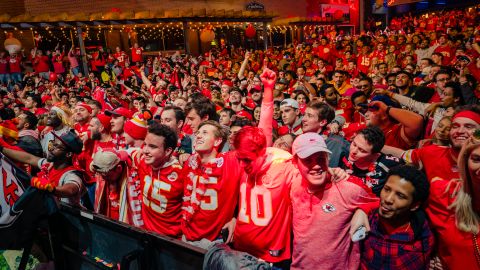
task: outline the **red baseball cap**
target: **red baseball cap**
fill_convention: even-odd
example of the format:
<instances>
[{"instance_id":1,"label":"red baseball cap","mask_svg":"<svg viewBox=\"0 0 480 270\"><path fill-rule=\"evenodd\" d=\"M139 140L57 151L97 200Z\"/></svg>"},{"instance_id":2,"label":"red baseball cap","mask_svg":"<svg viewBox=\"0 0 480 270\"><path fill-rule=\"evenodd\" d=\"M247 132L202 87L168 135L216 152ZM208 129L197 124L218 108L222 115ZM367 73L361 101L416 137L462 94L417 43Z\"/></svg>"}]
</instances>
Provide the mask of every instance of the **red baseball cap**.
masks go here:
<instances>
[{"instance_id":1,"label":"red baseball cap","mask_svg":"<svg viewBox=\"0 0 480 270\"><path fill-rule=\"evenodd\" d=\"M123 107L119 107L113 110L106 110L105 113L108 116L116 115L117 116L123 116L128 119L131 119L133 114L131 111Z\"/></svg>"},{"instance_id":2,"label":"red baseball cap","mask_svg":"<svg viewBox=\"0 0 480 270\"><path fill-rule=\"evenodd\" d=\"M230 86L228 87L233 87L233 82L229 80L224 80L222 84L225 85Z\"/></svg>"},{"instance_id":3,"label":"red baseball cap","mask_svg":"<svg viewBox=\"0 0 480 270\"><path fill-rule=\"evenodd\" d=\"M248 120L252 121L253 119L252 115L246 111L244 110L238 112L235 114L239 117L247 118Z\"/></svg>"}]
</instances>

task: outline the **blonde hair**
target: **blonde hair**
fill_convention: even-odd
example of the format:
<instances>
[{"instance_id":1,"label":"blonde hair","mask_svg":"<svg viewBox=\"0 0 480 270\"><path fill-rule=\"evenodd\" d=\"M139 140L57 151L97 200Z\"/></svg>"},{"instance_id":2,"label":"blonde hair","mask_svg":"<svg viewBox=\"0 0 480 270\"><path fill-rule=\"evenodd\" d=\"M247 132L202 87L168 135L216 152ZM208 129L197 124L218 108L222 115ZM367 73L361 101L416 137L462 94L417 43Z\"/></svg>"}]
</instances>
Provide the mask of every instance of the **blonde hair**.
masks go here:
<instances>
[{"instance_id":1,"label":"blonde hair","mask_svg":"<svg viewBox=\"0 0 480 270\"><path fill-rule=\"evenodd\" d=\"M461 186L456 194L455 201L448 207L455 210L456 227L461 231L477 234L479 232L480 218L473 208L472 203L473 181L469 173L468 162L471 153L480 146L480 139L476 139L473 135L463 147L460 153L458 161L458 166L461 179Z\"/></svg>"}]
</instances>

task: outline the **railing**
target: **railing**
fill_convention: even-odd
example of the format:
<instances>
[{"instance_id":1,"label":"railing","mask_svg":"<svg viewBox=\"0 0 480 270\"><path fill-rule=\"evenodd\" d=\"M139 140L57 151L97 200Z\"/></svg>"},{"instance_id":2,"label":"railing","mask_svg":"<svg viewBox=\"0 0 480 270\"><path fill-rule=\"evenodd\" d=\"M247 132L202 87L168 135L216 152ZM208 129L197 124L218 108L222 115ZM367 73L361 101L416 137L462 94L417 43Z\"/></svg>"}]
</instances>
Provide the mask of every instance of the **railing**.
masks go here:
<instances>
[{"instance_id":1,"label":"railing","mask_svg":"<svg viewBox=\"0 0 480 270\"><path fill-rule=\"evenodd\" d=\"M203 259L206 251L174 239L152 233L118 222L109 219L104 216L87 211L80 210L67 205L61 204L59 213L52 217L49 222L52 246L56 269L76 270L97 269L116 269L127 270L180 269L184 270L197 269L202 269Z\"/></svg>"}]
</instances>

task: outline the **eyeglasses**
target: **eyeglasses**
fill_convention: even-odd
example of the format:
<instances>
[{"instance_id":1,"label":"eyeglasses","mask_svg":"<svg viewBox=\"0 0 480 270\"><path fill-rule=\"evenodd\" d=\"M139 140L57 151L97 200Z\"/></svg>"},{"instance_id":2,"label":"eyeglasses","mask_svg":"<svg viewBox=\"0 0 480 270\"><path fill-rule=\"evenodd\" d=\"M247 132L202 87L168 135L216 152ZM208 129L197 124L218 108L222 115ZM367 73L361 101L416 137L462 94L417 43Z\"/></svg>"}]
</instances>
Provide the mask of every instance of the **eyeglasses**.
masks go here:
<instances>
[{"instance_id":1,"label":"eyeglasses","mask_svg":"<svg viewBox=\"0 0 480 270\"><path fill-rule=\"evenodd\" d=\"M450 81L450 78L440 78L442 79L437 79L437 82L443 82Z\"/></svg>"},{"instance_id":2,"label":"eyeglasses","mask_svg":"<svg viewBox=\"0 0 480 270\"><path fill-rule=\"evenodd\" d=\"M64 151L67 149L62 145L64 144L57 144L53 141L55 140L50 140L48 143L48 149L49 151L53 151L55 149L62 151Z\"/></svg>"},{"instance_id":3,"label":"eyeglasses","mask_svg":"<svg viewBox=\"0 0 480 270\"><path fill-rule=\"evenodd\" d=\"M358 88L367 88L370 86L367 84L363 84L365 85L358 85Z\"/></svg>"}]
</instances>

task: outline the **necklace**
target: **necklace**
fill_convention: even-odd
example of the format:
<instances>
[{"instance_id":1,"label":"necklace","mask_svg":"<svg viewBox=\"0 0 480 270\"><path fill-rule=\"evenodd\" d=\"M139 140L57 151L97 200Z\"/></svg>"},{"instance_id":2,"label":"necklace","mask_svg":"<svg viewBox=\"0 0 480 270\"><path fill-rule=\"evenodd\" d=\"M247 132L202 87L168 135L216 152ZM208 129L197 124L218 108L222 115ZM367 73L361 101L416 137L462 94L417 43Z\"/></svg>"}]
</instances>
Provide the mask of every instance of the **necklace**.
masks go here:
<instances>
[{"instance_id":1,"label":"necklace","mask_svg":"<svg viewBox=\"0 0 480 270\"><path fill-rule=\"evenodd\" d=\"M473 233L473 240L474 252L477 263L477 264L480 268L480 250L479 246L477 242L477 234L475 233Z\"/></svg>"}]
</instances>

